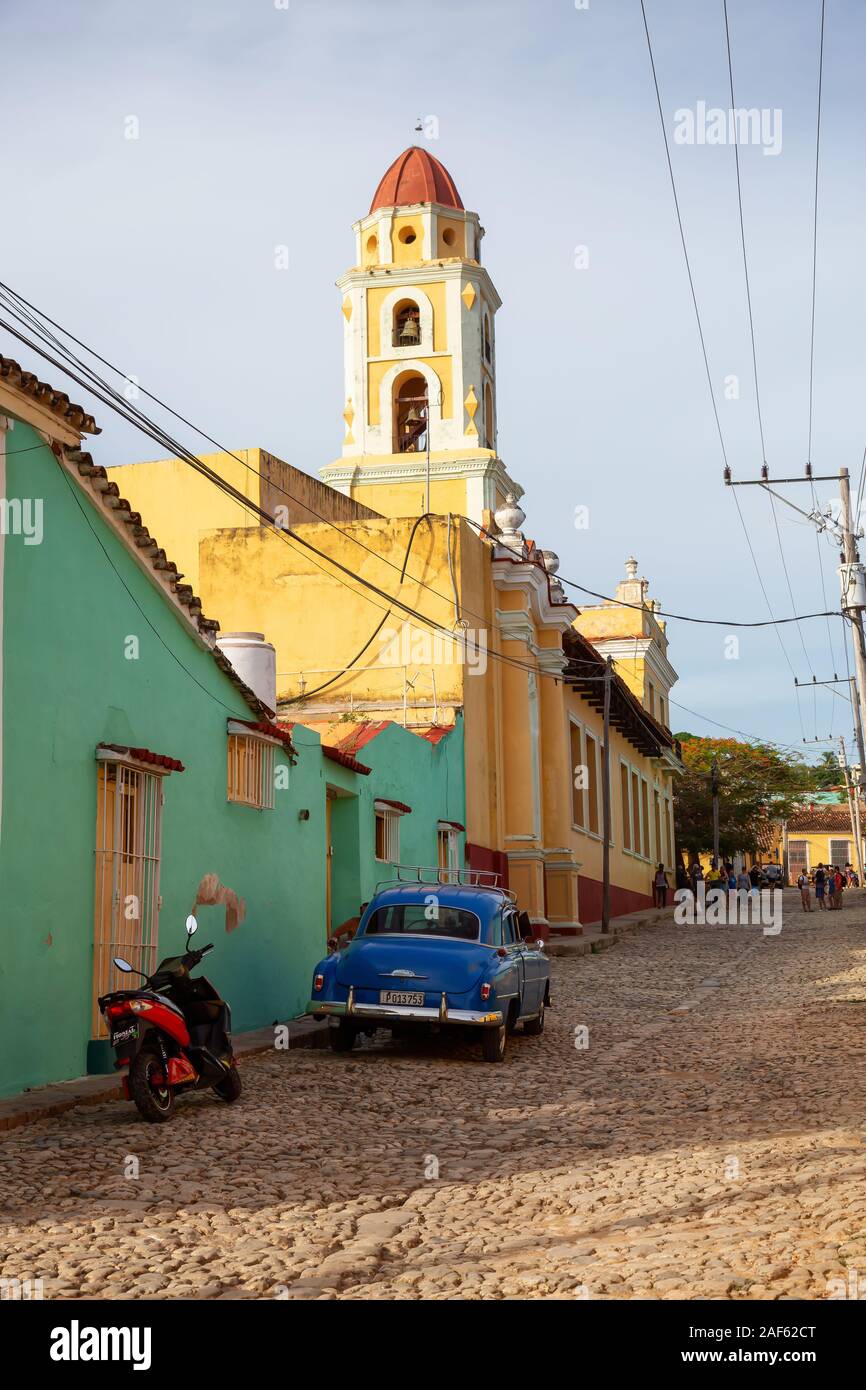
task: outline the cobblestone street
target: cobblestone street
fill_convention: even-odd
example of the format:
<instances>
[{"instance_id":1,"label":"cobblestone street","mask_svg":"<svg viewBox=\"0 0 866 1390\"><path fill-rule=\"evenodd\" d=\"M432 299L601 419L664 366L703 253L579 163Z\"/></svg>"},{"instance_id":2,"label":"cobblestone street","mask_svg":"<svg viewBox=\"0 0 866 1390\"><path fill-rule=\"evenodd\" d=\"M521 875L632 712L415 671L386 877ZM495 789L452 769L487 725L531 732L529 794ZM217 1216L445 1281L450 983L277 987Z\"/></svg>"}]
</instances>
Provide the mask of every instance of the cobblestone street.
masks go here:
<instances>
[{"instance_id":1,"label":"cobblestone street","mask_svg":"<svg viewBox=\"0 0 866 1390\"><path fill-rule=\"evenodd\" d=\"M128 1104L106 1103L11 1131L0 1140L3 1276L44 1280L44 1297L653 1298L825 1298L857 1277L866 1297L866 924L866 894L851 892L841 913L803 915L795 893L787 892L783 932L765 938L757 927L654 927L626 936L609 952L553 961L553 1003L542 1038L512 1037L504 1066L484 1065L476 1047L437 1040L393 1044L383 1033L350 1055L298 1050L255 1057L244 1063L245 1098L232 1109L203 1094L180 1103L172 1124L147 1127Z\"/></svg>"}]
</instances>

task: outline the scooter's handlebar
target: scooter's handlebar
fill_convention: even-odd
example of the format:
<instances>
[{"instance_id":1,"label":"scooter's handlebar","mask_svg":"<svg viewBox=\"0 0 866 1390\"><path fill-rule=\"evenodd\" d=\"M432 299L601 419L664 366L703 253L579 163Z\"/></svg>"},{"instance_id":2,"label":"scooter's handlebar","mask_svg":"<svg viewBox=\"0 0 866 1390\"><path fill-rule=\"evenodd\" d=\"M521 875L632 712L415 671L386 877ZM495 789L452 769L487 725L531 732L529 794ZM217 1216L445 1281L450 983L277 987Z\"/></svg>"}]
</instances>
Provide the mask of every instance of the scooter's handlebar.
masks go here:
<instances>
[{"instance_id":1,"label":"scooter's handlebar","mask_svg":"<svg viewBox=\"0 0 866 1390\"><path fill-rule=\"evenodd\" d=\"M187 952L184 959L188 964L187 969L199 963L205 955L215 948L212 942L199 949Z\"/></svg>"}]
</instances>

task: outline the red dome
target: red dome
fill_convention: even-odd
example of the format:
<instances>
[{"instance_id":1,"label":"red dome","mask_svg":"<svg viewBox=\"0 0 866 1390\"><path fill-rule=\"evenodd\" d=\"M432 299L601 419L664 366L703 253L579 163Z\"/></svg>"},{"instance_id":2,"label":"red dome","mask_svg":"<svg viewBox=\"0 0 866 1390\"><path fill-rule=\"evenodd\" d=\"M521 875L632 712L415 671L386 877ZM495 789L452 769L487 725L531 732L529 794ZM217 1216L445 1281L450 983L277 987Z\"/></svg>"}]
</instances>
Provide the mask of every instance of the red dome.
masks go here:
<instances>
[{"instance_id":1,"label":"red dome","mask_svg":"<svg viewBox=\"0 0 866 1390\"><path fill-rule=\"evenodd\" d=\"M405 150L392 164L381 179L373 198L370 209L371 213L378 208L433 202L461 210L464 206L451 176L442 164L425 150L415 145Z\"/></svg>"}]
</instances>

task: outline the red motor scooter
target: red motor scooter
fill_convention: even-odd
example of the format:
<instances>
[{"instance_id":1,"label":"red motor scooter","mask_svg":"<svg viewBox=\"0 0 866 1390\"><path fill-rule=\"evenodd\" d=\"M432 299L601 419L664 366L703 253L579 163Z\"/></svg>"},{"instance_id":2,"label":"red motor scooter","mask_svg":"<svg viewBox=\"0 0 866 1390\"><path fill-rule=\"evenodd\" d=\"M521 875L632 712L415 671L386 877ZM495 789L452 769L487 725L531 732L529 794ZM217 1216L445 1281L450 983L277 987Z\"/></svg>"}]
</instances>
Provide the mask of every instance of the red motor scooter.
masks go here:
<instances>
[{"instance_id":1,"label":"red motor scooter","mask_svg":"<svg viewBox=\"0 0 866 1390\"><path fill-rule=\"evenodd\" d=\"M116 1069L129 1068L122 1081L125 1098L133 1100L143 1118L151 1122L165 1122L172 1116L175 1092L211 1088L229 1104L240 1098L242 1087L232 1051L230 1008L206 977L191 978L190 972L214 946L210 943L199 950L188 949L183 955L164 959L142 988L112 992L97 1000L109 1030L111 1044L117 1053ZM119 956L113 963L123 973L140 973ZM196 918L189 916L186 925L188 941L197 928Z\"/></svg>"}]
</instances>

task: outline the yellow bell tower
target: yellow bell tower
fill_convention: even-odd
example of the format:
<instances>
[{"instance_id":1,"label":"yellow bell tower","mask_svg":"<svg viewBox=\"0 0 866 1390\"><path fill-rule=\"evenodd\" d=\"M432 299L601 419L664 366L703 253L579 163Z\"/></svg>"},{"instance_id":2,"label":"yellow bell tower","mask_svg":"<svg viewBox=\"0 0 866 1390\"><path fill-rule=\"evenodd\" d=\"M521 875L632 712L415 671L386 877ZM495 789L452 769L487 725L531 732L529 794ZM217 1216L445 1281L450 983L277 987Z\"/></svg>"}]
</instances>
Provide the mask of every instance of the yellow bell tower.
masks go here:
<instances>
[{"instance_id":1,"label":"yellow bell tower","mask_svg":"<svg viewBox=\"0 0 866 1390\"><path fill-rule=\"evenodd\" d=\"M497 454L495 344L494 318L501 301L480 257L481 227L476 213L465 210L453 179L441 163L420 147L410 147L388 168L373 197L369 214L354 224L356 264L337 282L342 295L345 375L343 457L319 471L323 481L387 517L456 512L485 525L509 493L518 498L523 490L510 478Z\"/></svg>"}]
</instances>

